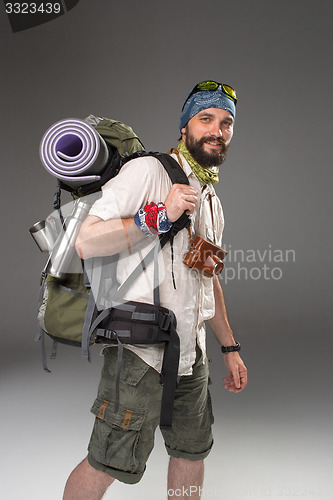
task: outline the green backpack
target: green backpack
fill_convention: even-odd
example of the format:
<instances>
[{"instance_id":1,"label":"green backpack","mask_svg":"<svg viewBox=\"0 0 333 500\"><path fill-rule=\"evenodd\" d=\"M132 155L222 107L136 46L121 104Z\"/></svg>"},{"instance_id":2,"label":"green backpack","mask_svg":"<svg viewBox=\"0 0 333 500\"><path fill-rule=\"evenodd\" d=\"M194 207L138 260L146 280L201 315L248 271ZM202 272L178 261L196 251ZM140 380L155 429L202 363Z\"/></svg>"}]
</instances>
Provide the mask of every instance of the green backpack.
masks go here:
<instances>
[{"instance_id":1,"label":"green backpack","mask_svg":"<svg viewBox=\"0 0 333 500\"><path fill-rule=\"evenodd\" d=\"M81 347L81 357L90 361L90 345L105 341L95 333L100 331L96 319L100 313L109 307L107 299L111 294L119 293L114 288L116 283L115 274L117 256L89 259L84 266L79 257L75 254L71 270L62 276L56 277L50 274L50 258L42 272L39 299L38 320L40 328L36 340L41 341L43 366L45 371L49 372L46 361L45 334L53 340L51 358L55 357L58 343ZM90 196L98 196L102 185L116 175L124 163L133 158L148 155L156 157L167 171L173 183L188 183L187 176L177 162L168 154L145 152L143 144L130 127L118 121L106 119L97 119L91 114L88 123L93 126L106 142L111 152L111 159L106 167L100 180L74 189L60 181L54 199L54 206L55 212L45 221L63 232L72 216L72 212L64 217L61 206L61 189L69 191L73 198L73 211L76 204ZM159 241L159 250L169 241L172 243L173 238L177 232L187 226L189 219L184 213L177 222L173 224L171 231L163 235ZM122 295L127 290L143 270L154 257L155 251L151 251L139 265L121 288ZM102 269L109 278L106 283L101 279Z\"/></svg>"}]
</instances>

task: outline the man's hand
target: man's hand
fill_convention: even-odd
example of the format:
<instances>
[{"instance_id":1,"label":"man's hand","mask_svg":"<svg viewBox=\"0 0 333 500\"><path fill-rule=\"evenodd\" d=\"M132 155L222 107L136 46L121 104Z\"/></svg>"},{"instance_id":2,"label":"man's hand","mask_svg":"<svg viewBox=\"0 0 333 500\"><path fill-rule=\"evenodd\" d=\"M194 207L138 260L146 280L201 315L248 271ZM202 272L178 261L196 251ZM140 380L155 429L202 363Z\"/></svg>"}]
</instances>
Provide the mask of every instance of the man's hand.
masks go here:
<instances>
[{"instance_id":1,"label":"man's hand","mask_svg":"<svg viewBox=\"0 0 333 500\"><path fill-rule=\"evenodd\" d=\"M224 355L225 363L229 371L228 376L223 379L225 383L224 388L231 392L238 393L242 391L246 387L247 383L247 370L238 352L232 352Z\"/></svg>"},{"instance_id":2,"label":"man's hand","mask_svg":"<svg viewBox=\"0 0 333 500\"><path fill-rule=\"evenodd\" d=\"M167 216L170 222L175 222L185 211L187 215L192 214L195 209L197 201L197 196L198 192L191 186L182 184L173 184L171 188L165 201L165 205L167 213Z\"/></svg>"}]
</instances>

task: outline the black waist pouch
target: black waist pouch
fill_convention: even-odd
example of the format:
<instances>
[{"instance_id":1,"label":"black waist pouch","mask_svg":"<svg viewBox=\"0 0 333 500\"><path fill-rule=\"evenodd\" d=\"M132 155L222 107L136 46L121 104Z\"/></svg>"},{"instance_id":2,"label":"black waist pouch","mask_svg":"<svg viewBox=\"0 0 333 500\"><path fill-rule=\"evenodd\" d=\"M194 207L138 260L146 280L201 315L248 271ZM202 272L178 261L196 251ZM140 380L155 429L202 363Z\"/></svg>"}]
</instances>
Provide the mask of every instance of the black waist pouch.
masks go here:
<instances>
[{"instance_id":1,"label":"black waist pouch","mask_svg":"<svg viewBox=\"0 0 333 500\"><path fill-rule=\"evenodd\" d=\"M172 425L172 418L175 388L176 388L180 353L180 343L176 328L176 318L173 311L164 307L140 302L131 301L124 303L112 303L111 307L100 312L90 328L96 343L113 344L118 344L118 364L116 382L116 398L115 407L117 412L119 401L119 385L123 348L123 344L154 344L165 343L162 368L160 380L163 388L161 407L160 428L165 429L170 429Z\"/></svg>"}]
</instances>

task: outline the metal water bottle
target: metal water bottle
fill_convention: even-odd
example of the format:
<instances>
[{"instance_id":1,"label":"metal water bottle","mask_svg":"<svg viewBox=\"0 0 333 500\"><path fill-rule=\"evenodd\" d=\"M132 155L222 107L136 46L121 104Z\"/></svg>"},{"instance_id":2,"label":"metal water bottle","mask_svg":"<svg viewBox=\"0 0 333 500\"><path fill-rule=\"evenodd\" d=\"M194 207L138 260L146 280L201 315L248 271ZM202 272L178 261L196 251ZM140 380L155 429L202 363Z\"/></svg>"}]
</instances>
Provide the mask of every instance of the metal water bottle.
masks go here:
<instances>
[{"instance_id":1,"label":"metal water bottle","mask_svg":"<svg viewBox=\"0 0 333 500\"><path fill-rule=\"evenodd\" d=\"M55 244L52 252L50 256L50 265L48 273L49 274L57 278L61 278L66 273L67 273L75 252L75 242L83 222L88 214L93 202L89 202L79 199L74 202L72 213L65 220L63 230L59 236Z\"/></svg>"}]
</instances>

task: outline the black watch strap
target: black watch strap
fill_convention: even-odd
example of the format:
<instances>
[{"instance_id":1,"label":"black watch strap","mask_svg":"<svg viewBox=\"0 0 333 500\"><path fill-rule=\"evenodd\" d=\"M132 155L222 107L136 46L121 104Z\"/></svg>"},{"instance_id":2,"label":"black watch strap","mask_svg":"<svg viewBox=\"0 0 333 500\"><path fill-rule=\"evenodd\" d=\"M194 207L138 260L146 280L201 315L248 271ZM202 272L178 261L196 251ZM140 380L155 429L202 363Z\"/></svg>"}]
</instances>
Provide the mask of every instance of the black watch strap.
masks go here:
<instances>
[{"instance_id":1,"label":"black watch strap","mask_svg":"<svg viewBox=\"0 0 333 500\"><path fill-rule=\"evenodd\" d=\"M223 354L227 354L231 352L240 351L241 347L239 343L240 342L236 342L236 344L231 346L221 346L221 349Z\"/></svg>"}]
</instances>

